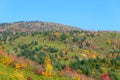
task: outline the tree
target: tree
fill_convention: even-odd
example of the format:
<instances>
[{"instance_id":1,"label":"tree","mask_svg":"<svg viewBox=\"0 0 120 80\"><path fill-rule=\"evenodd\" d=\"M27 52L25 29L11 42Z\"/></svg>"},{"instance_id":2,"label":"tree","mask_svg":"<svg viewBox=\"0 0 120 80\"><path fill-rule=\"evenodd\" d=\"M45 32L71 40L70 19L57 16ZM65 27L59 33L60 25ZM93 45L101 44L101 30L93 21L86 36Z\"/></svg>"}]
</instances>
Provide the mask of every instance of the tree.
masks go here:
<instances>
[{"instance_id":1,"label":"tree","mask_svg":"<svg viewBox=\"0 0 120 80\"><path fill-rule=\"evenodd\" d=\"M105 74L101 74L100 77L101 80L111 80L108 74L106 72Z\"/></svg>"},{"instance_id":2,"label":"tree","mask_svg":"<svg viewBox=\"0 0 120 80\"><path fill-rule=\"evenodd\" d=\"M67 36L67 35L63 33L62 35L61 33L61 39L62 41L66 40Z\"/></svg>"},{"instance_id":3,"label":"tree","mask_svg":"<svg viewBox=\"0 0 120 80\"><path fill-rule=\"evenodd\" d=\"M54 53L58 52L58 49L54 47L49 47L49 52Z\"/></svg>"},{"instance_id":4,"label":"tree","mask_svg":"<svg viewBox=\"0 0 120 80\"><path fill-rule=\"evenodd\" d=\"M111 44L111 40L109 38L106 43L109 45Z\"/></svg>"},{"instance_id":5,"label":"tree","mask_svg":"<svg viewBox=\"0 0 120 80\"><path fill-rule=\"evenodd\" d=\"M43 64L45 71L42 72L42 75L47 76L51 76L52 74L52 69L53 69L51 64L50 59L47 55L44 60L44 64Z\"/></svg>"},{"instance_id":6,"label":"tree","mask_svg":"<svg viewBox=\"0 0 120 80\"><path fill-rule=\"evenodd\" d=\"M68 67L67 64L64 68L64 70L67 74L70 70L69 65Z\"/></svg>"},{"instance_id":7,"label":"tree","mask_svg":"<svg viewBox=\"0 0 120 80\"><path fill-rule=\"evenodd\" d=\"M78 40L78 38L74 37L73 38L73 42L77 42Z\"/></svg>"},{"instance_id":8,"label":"tree","mask_svg":"<svg viewBox=\"0 0 120 80\"><path fill-rule=\"evenodd\" d=\"M40 52L38 55L38 63L43 64L46 56L47 54L44 52Z\"/></svg>"},{"instance_id":9,"label":"tree","mask_svg":"<svg viewBox=\"0 0 120 80\"><path fill-rule=\"evenodd\" d=\"M7 55L8 54L4 52L2 47L0 45L0 63L1 63L7 66L8 65L12 63L12 59Z\"/></svg>"},{"instance_id":10,"label":"tree","mask_svg":"<svg viewBox=\"0 0 120 80\"><path fill-rule=\"evenodd\" d=\"M38 41L34 40L32 42L31 40L31 45L33 45L33 46L38 44Z\"/></svg>"},{"instance_id":11,"label":"tree","mask_svg":"<svg viewBox=\"0 0 120 80\"><path fill-rule=\"evenodd\" d=\"M119 80L118 76L114 73L110 71L108 71L109 77L110 75L111 80Z\"/></svg>"},{"instance_id":12,"label":"tree","mask_svg":"<svg viewBox=\"0 0 120 80\"><path fill-rule=\"evenodd\" d=\"M87 40L86 45L88 47L90 47L90 44Z\"/></svg>"}]
</instances>

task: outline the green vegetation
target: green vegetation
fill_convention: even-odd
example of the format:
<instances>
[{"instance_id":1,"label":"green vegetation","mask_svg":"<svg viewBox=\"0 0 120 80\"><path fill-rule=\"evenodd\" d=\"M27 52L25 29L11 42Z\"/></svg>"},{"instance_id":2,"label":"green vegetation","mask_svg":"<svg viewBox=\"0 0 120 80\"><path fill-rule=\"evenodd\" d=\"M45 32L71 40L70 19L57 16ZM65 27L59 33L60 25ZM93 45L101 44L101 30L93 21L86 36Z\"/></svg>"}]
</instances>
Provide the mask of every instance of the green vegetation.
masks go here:
<instances>
[{"instance_id":1,"label":"green vegetation","mask_svg":"<svg viewBox=\"0 0 120 80\"><path fill-rule=\"evenodd\" d=\"M80 80L84 79L91 80L120 80L120 32L100 31L96 32L92 31L88 31L82 30L75 28L56 24L40 22L17 22L15 23L6 25L2 24L0 26L0 72L0 79L5 80L36 80ZM44 28L42 27L45 26Z\"/></svg>"}]
</instances>

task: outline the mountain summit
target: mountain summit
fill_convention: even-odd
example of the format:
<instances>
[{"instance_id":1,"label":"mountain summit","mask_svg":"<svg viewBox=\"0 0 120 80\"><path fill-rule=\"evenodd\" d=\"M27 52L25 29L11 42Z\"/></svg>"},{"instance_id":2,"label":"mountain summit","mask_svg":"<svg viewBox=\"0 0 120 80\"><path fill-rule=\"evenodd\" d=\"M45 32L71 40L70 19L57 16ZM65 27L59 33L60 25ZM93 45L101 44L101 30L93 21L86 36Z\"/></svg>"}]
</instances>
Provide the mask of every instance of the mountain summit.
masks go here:
<instances>
[{"instance_id":1,"label":"mountain summit","mask_svg":"<svg viewBox=\"0 0 120 80\"><path fill-rule=\"evenodd\" d=\"M14 31L12 30L23 31L41 31L39 32L48 31L62 31L60 32L75 30L80 30L80 28L76 28L71 26L64 25L56 23L47 22L33 21L23 22L25 21L18 21L20 22L8 23L1 23L0 26L0 31L10 30Z\"/></svg>"}]
</instances>

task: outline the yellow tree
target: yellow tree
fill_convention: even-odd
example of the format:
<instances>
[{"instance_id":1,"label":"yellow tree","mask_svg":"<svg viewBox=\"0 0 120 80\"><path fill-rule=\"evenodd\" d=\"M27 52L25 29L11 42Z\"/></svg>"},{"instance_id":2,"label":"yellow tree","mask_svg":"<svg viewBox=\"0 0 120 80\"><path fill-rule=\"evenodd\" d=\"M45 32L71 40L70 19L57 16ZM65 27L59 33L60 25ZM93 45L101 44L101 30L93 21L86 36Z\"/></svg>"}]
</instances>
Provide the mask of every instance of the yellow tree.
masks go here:
<instances>
[{"instance_id":1,"label":"yellow tree","mask_svg":"<svg viewBox=\"0 0 120 80\"><path fill-rule=\"evenodd\" d=\"M88 50L84 50L84 53L87 55L91 54L90 53L90 51Z\"/></svg>"},{"instance_id":2,"label":"yellow tree","mask_svg":"<svg viewBox=\"0 0 120 80\"><path fill-rule=\"evenodd\" d=\"M65 48L63 50L62 48L62 53L64 56L67 52L67 49Z\"/></svg>"},{"instance_id":3,"label":"yellow tree","mask_svg":"<svg viewBox=\"0 0 120 80\"><path fill-rule=\"evenodd\" d=\"M47 55L44 60L44 64L43 65L45 69L44 73L43 71L42 74L42 75L47 76L51 76L52 72L52 67L50 59Z\"/></svg>"},{"instance_id":4,"label":"yellow tree","mask_svg":"<svg viewBox=\"0 0 120 80\"><path fill-rule=\"evenodd\" d=\"M111 40L109 39L108 38L106 43L109 45L111 44Z\"/></svg>"},{"instance_id":5,"label":"yellow tree","mask_svg":"<svg viewBox=\"0 0 120 80\"><path fill-rule=\"evenodd\" d=\"M2 63L7 66L7 65L11 64L12 60L7 54L7 53L4 52L2 46L0 46L0 63Z\"/></svg>"}]
</instances>

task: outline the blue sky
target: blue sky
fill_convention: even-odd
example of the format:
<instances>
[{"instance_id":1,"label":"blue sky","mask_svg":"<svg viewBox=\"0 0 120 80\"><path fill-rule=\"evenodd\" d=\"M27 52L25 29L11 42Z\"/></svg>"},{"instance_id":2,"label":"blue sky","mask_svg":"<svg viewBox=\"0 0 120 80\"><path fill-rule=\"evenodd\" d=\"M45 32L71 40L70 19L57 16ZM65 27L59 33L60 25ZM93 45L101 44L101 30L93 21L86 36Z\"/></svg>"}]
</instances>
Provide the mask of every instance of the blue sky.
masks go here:
<instances>
[{"instance_id":1,"label":"blue sky","mask_svg":"<svg viewBox=\"0 0 120 80\"><path fill-rule=\"evenodd\" d=\"M41 21L54 22L73 26L78 27L89 30L115 30L120 31L120 0L0 0L0 23L5 22L23 21L34 21L36 20Z\"/></svg>"}]
</instances>

